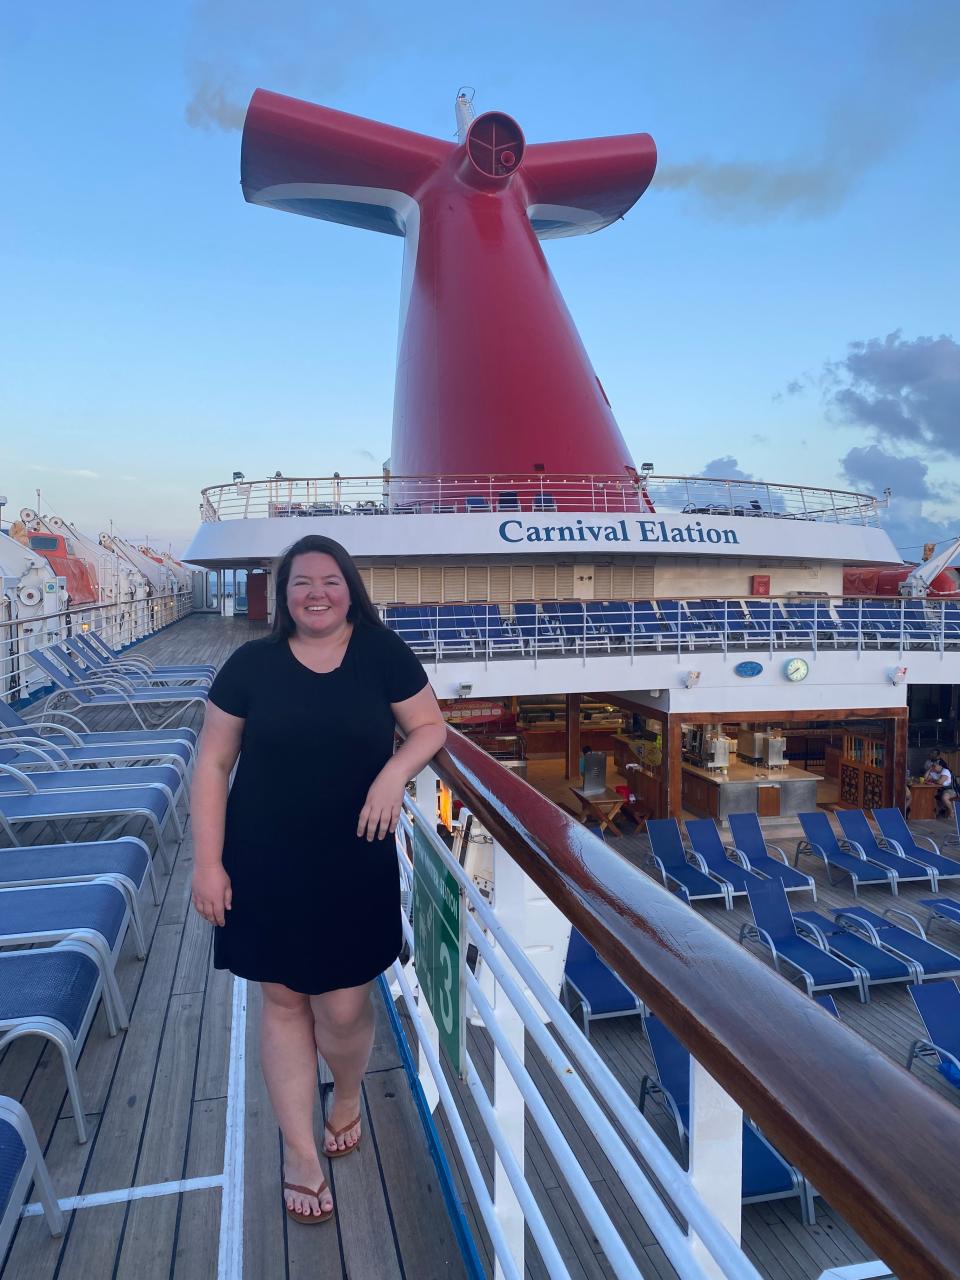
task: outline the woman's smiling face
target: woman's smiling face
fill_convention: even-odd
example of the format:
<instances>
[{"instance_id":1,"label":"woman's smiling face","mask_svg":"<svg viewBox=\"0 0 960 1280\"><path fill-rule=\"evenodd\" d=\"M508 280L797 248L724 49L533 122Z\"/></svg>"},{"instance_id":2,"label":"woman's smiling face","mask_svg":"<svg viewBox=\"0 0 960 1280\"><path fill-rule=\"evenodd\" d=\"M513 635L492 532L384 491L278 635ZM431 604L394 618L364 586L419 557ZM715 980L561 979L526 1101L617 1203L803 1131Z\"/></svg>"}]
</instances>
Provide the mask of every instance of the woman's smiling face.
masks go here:
<instances>
[{"instance_id":1,"label":"woman's smiling face","mask_svg":"<svg viewBox=\"0 0 960 1280\"><path fill-rule=\"evenodd\" d=\"M294 556L287 588L287 605L298 634L304 638L325 636L334 633L344 625L351 602L348 586L334 557L322 552L308 552Z\"/></svg>"}]
</instances>

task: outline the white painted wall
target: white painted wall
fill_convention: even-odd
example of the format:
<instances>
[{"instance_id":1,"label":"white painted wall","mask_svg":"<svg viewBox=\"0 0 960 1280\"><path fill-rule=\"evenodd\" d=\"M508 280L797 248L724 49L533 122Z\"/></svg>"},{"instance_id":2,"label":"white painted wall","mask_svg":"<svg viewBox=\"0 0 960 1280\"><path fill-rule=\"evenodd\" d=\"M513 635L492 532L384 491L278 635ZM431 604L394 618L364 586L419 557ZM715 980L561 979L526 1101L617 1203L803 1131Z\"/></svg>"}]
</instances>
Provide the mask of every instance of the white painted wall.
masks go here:
<instances>
[{"instance_id":1,"label":"white painted wall","mask_svg":"<svg viewBox=\"0 0 960 1280\"><path fill-rule=\"evenodd\" d=\"M632 663L629 657L614 655L542 658L536 663L531 659L499 659L488 664L458 661L424 665L438 698L456 698L460 683L472 684L471 697L494 697L572 692L620 692L666 710L697 710L701 711L850 709L906 706L906 685L892 685L890 677L900 662L896 654L833 652L778 652L771 662L768 655L754 651L746 656L763 664L763 673L749 680L736 676L733 669L746 655L741 652L726 655L713 653L675 654L637 654ZM792 683L784 675L786 660L800 653L810 662L810 674L804 682ZM950 683L960 683L960 652L951 656ZM689 671L700 671L699 684L689 691L685 688ZM944 682L944 670L936 680L925 678L924 683ZM662 697L650 698L649 690L662 690Z\"/></svg>"}]
</instances>

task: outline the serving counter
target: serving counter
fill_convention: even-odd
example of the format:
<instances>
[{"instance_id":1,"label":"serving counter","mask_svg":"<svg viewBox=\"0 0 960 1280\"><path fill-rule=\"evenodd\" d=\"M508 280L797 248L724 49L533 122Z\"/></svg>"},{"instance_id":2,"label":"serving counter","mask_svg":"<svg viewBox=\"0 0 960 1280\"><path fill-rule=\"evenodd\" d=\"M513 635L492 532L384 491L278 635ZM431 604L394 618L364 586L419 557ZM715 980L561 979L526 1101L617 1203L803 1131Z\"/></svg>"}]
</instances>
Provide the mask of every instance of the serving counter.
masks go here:
<instances>
[{"instance_id":1,"label":"serving counter","mask_svg":"<svg viewBox=\"0 0 960 1280\"><path fill-rule=\"evenodd\" d=\"M822 780L820 776L792 766L774 770L750 765L737 760L731 763L726 771L709 770L685 762L682 768L682 806L684 811L721 819L730 813L755 812L762 817L787 816L802 812L815 811L817 806L817 783Z\"/></svg>"}]
</instances>

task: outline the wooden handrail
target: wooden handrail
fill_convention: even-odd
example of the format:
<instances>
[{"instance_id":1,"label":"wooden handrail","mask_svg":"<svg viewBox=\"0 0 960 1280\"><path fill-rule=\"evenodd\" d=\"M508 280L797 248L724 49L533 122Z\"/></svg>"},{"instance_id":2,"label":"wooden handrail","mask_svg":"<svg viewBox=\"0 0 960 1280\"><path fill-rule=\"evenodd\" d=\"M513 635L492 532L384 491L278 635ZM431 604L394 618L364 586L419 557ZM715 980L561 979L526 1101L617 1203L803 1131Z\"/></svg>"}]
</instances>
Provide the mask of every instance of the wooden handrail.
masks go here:
<instances>
[{"instance_id":1,"label":"wooden handrail","mask_svg":"<svg viewBox=\"0 0 960 1280\"><path fill-rule=\"evenodd\" d=\"M453 729L448 729L447 745L432 762L441 777L627 984L654 1012L767 1135L903 1280L956 1280L960 1275L960 1220L953 1199L960 1145L960 1112L648 876L638 870L539 793Z\"/></svg>"}]
</instances>

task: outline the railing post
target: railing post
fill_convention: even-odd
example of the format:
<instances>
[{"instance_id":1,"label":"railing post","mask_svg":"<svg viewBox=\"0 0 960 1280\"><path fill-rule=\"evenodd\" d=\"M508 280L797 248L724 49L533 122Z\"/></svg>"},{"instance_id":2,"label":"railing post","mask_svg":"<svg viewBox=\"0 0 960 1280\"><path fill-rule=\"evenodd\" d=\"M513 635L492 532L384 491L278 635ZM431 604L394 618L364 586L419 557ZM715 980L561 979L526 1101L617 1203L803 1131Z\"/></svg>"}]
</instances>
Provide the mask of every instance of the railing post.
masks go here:
<instances>
[{"instance_id":1,"label":"railing post","mask_svg":"<svg viewBox=\"0 0 960 1280\"><path fill-rule=\"evenodd\" d=\"M741 1232L742 1160L742 1139L743 1121L741 1109L694 1057L690 1059L690 1092L689 1169L691 1180L709 1210L739 1245ZM721 1278L724 1274L696 1236L691 1231L693 1250L705 1276Z\"/></svg>"},{"instance_id":2,"label":"railing post","mask_svg":"<svg viewBox=\"0 0 960 1280\"><path fill-rule=\"evenodd\" d=\"M416 777L415 782L417 806L432 830L436 829L436 789L437 775L428 764ZM425 999L420 998L420 989L414 966L409 966L407 972L418 996L418 1012L423 1022L425 1034L436 1056L440 1056L438 1028ZM427 1059L418 1040L418 1077L427 1105L432 1113L439 1103L439 1092ZM414 874L411 867L411 881Z\"/></svg>"},{"instance_id":3,"label":"railing post","mask_svg":"<svg viewBox=\"0 0 960 1280\"><path fill-rule=\"evenodd\" d=\"M493 841L494 905L498 919L507 933L516 939L524 936L525 877L517 863L499 843ZM498 1123L520 1168L524 1168L525 1113L522 1094L498 1052L494 1049L493 1109ZM524 1274L524 1217L518 1200L499 1158L495 1156L494 1179L494 1208L519 1274ZM522 1019L498 983L495 987L493 1003L495 1015L503 1033L521 1062L525 1061L525 1034ZM502 1280L503 1273L498 1261L494 1271L494 1280Z\"/></svg>"}]
</instances>

